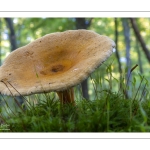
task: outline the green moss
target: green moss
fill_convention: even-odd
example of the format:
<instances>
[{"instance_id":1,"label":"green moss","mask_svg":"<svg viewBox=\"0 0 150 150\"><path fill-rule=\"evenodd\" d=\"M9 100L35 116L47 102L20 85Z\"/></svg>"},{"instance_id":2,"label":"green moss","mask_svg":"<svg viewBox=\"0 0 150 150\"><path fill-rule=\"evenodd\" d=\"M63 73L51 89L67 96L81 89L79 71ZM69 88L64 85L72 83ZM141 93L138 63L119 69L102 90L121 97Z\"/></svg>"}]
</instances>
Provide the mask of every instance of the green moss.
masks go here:
<instances>
[{"instance_id":1,"label":"green moss","mask_svg":"<svg viewBox=\"0 0 150 150\"><path fill-rule=\"evenodd\" d=\"M116 94L108 92L107 96L104 97L104 99L99 99L92 101L81 100L76 102L77 106L67 105L68 104L61 106L59 102L60 101L56 101L49 99L42 101L37 104L32 106L24 112L19 112L14 116L9 117L6 122L5 118L5 124L9 124L10 130L12 132L150 132L150 101L148 100L143 102L135 101L131 99L126 99ZM7 132L9 131L4 131Z\"/></svg>"}]
</instances>

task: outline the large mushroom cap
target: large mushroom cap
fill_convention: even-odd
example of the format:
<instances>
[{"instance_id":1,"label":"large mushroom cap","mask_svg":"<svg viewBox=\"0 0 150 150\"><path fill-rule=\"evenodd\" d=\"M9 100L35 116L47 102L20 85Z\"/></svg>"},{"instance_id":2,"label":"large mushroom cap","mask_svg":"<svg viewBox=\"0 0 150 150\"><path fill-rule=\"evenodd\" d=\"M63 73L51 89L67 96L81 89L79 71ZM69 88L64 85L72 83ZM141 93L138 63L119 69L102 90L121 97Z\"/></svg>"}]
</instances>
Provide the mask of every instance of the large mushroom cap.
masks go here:
<instances>
[{"instance_id":1,"label":"large mushroom cap","mask_svg":"<svg viewBox=\"0 0 150 150\"><path fill-rule=\"evenodd\" d=\"M71 30L63 32L59 32L46 35L38 39L23 47L19 48L11 53L5 60L3 64L0 68L0 93L7 95L29 95L35 93L39 93L53 91L61 91L76 85L83 81L85 79L103 62L112 54L115 44L112 40L105 36L100 35L92 31L86 30Z\"/></svg>"}]
</instances>

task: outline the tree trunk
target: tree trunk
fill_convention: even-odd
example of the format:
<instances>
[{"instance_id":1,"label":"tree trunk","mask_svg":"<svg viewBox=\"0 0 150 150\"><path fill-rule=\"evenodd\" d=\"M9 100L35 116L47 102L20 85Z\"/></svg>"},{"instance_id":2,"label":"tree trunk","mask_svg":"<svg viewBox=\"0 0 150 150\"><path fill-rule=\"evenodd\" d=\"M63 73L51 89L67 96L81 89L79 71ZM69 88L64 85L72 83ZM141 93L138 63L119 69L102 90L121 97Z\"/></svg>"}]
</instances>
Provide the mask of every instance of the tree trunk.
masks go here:
<instances>
[{"instance_id":1,"label":"tree trunk","mask_svg":"<svg viewBox=\"0 0 150 150\"><path fill-rule=\"evenodd\" d=\"M118 49L118 23L117 18L114 19L115 25L115 38L116 48L116 52L115 52L118 63L118 68L120 75L120 87L122 87L121 80L122 73L122 69L121 65L119 52Z\"/></svg>"},{"instance_id":2,"label":"tree trunk","mask_svg":"<svg viewBox=\"0 0 150 150\"><path fill-rule=\"evenodd\" d=\"M91 22L92 19L91 18L88 22L85 18L76 18L76 29L86 29L90 26ZM81 83L83 96L87 101L89 99L88 88L88 80L87 79L85 80Z\"/></svg>"},{"instance_id":3,"label":"tree trunk","mask_svg":"<svg viewBox=\"0 0 150 150\"><path fill-rule=\"evenodd\" d=\"M125 18L123 19L122 20L123 28L125 40L126 48L126 61L127 71L126 82L127 80L126 84L128 84L125 86L130 87L131 87L131 85L129 81L131 77L130 70L131 70L131 66L130 53L130 29L128 21L129 20ZM126 94L126 98L129 98L129 91L127 90L125 94Z\"/></svg>"},{"instance_id":4,"label":"tree trunk","mask_svg":"<svg viewBox=\"0 0 150 150\"><path fill-rule=\"evenodd\" d=\"M16 48L17 50L17 43L16 45L17 41L16 43L16 38L14 29L13 22L11 18L5 18L5 20L7 24L9 31L9 36L11 48L11 51L15 50ZM22 96L16 96L16 98L21 105L24 103L24 100Z\"/></svg>"},{"instance_id":5,"label":"tree trunk","mask_svg":"<svg viewBox=\"0 0 150 150\"><path fill-rule=\"evenodd\" d=\"M140 43L143 50L147 59L149 62L150 64L150 52L147 47L140 33L137 25L136 22L135 18L130 18L131 24L135 34L137 38Z\"/></svg>"},{"instance_id":6,"label":"tree trunk","mask_svg":"<svg viewBox=\"0 0 150 150\"><path fill-rule=\"evenodd\" d=\"M139 68L141 75L143 73L142 62L141 57L141 53L139 49L139 45L137 37L136 40L136 48L138 56L138 62Z\"/></svg>"},{"instance_id":7,"label":"tree trunk","mask_svg":"<svg viewBox=\"0 0 150 150\"><path fill-rule=\"evenodd\" d=\"M6 22L10 32L9 31L9 36L11 47L11 51L15 50L17 48L16 39L15 33L13 25L13 22L11 18L5 18Z\"/></svg>"}]
</instances>

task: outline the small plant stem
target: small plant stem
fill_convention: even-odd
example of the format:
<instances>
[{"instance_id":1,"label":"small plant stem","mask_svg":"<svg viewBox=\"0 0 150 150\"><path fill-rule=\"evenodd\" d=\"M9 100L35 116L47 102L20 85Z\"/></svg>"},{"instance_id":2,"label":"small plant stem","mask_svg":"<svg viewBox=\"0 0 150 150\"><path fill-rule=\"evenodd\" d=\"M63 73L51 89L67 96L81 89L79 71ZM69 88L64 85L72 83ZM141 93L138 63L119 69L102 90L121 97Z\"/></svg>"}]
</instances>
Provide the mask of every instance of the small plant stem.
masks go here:
<instances>
[{"instance_id":1,"label":"small plant stem","mask_svg":"<svg viewBox=\"0 0 150 150\"><path fill-rule=\"evenodd\" d=\"M8 86L4 81L0 81L3 82L5 84L12 96L14 100L18 106L22 111L23 112L25 111L23 109L14 96ZM9 81L8 83L10 84Z\"/></svg>"},{"instance_id":2,"label":"small plant stem","mask_svg":"<svg viewBox=\"0 0 150 150\"><path fill-rule=\"evenodd\" d=\"M25 108L26 110L25 106L23 109L21 106L18 102L16 102L17 101L13 95L7 84L3 81L0 81L5 84L5 85L8 89L10 92L12 96L15 100L15 101L17 104L22 111L24 111ZM17 89L9 82L6 82L15 90L16 90L19 95L29 104L28 100L22 95L21 95ZM20 108L20 107L21 107L22 108Z\"/></svg>"},{"instance_id":3,"label":"small plant stem","mask_svg":"<svg viewBox=\"0 0 150 150\"><path fill-rule=\"evenodd\" d=\"M16 116L16 115L8 104L4 97L1 95L7 107L8 108L9 108L13 115ZM4 107L6 111L7 113L8 114L10 113L8 112L7 111L8 110Z\"/></svg>"},{"instance_id":4,"label":"small plant stem","mask_svg":"<svg viewBox=\"0 0 150 150\"><path fill-rule=\"evenodd\" d=\"M131 74L133 71L138 65L137 64L133 67L132 67L127 78L126 87L124 90L125 98L129 99L127 98L129 98L127 90L128 84L129 86L129 81Z\"/></svg>"},{"instance_id":5,"label":"small plant stem","mask_svg":"<svg viewBox=\"0 0 150 150\"><path fill-rule=\"evenodd\" d=\"M22 95L20 93L10 82L8 82L11 87L15 90L16 90L19 95L26 101L28 100Z\"/></svg>"},{"instance_id":6,"label":"small plant stem","mask_svg":"<svg viewBox=\"0 0 150 150\"><path fill-rule=\"evenodd\" d=\"M94 85L95 81L94 83L92 82L92 83L94 90L95 94L95 98L93 99L96 99L96 96L98 100L98 96L96 86ZM92 80L92 78L90 75L91 82Z\"/></svg>"},{"instance_id":7,"label":"small plant stem","mask_svg":"<svg viewBox=\"0 0 150 150\"><path fill-rule=\"evenodd\" d=\"M6 121L2 116L1 114L0 117L0 125L2 123L6 123Z\"/></svg>"},{"instance_id":8,"label":"small plant stem","mask_svg":"<svg viewBox=\"0 0 150 150\"><path fill-rule=\"evenodd\" d=\"M130 78L130 76L133 71L138 65L136 64L130 71L129 75L127 79L127 84L126 82L127 86Z\"/></svg>"},{"instance_id":9,"label":"small plant stem","mask_svg":"<svg viewBox=\"0 0 150 150\"><path fill-rule=\"evenodd\" d=\"M146 92L146 90L147 82L144 86L143 90L142 91L141 97L139 101L141 101L145 94Z\"/></svg>"},{"instance_id":10,"label":"small plant stem","mask_svg":"<svg viewBox=\"0 0 150 150\"><path fill-rule=\"evenodd\" d=\"M144 78L144 75L141 80L140 84L135 95L134 99L133 100L133 104L135 100L140 89Z\"/></svg>"},{"instance_id":11,"label":"small plant stem","mask_svg":"<svg viewBox=\"0 0 150 150\"><path fill-rule=\"evenodd\" d=\"M107 111L107 133L109 130L109 118L110 106L108 98L106 99Z\"/></svg>"},{"instance_id":12,"label":"small plant stem","mask_svg":"<svg viewBox=\"0 0 150 150\"><path fill-rule=\"evenodd\" d=\"M57 93L62 104L64 104L69 103L67 104L72 103L74 105L75 105L74 96L74 90L75 89L71 88L63 91L58 91Z\"/></svg>"}]
</instances>

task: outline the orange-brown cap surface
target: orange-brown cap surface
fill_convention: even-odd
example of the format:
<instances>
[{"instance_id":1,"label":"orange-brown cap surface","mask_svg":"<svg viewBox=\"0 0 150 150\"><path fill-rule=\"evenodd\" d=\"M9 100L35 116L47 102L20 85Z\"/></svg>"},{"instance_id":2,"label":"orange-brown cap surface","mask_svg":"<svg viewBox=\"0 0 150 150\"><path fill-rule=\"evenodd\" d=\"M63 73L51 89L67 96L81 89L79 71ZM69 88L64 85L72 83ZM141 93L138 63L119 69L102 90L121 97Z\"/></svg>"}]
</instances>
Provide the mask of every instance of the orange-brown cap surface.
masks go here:
<instances>
[{"instance_id":1,"label":"orange-brown cap surface","mask_svg":"<svg viewBox=\"0 0 150 150\"><path fill-rule=\"evenodd\" d=\"M32 42L31 43L12 52L9 55L5 60L3 64L0 68L0 93L8 95L24 95L29 95L34 93L38 93L54 91L62 91L78 84L88 77L90 73L91 73L103 62L112 54L115 43L109 38L105 36L100 35L92 31L88 30L70 30L63 32L59 32L46 35Z\"/></svg>"}]
</instances>

